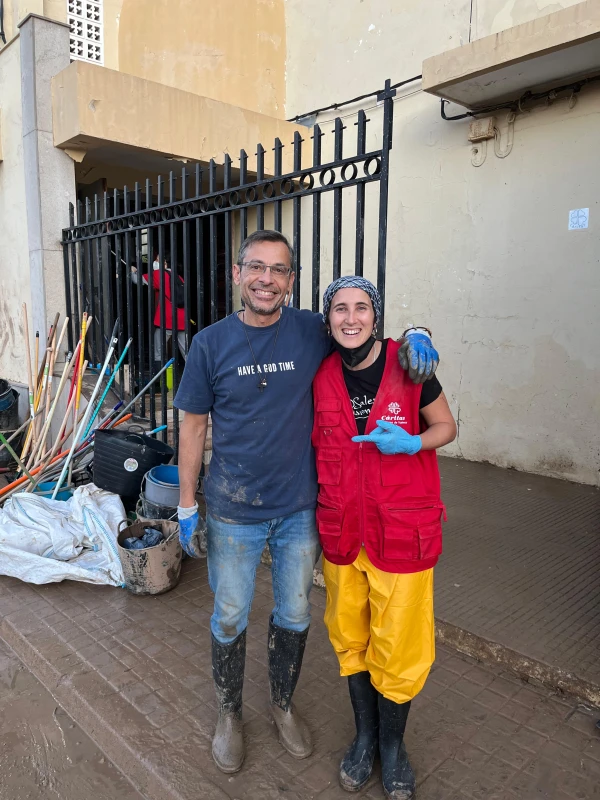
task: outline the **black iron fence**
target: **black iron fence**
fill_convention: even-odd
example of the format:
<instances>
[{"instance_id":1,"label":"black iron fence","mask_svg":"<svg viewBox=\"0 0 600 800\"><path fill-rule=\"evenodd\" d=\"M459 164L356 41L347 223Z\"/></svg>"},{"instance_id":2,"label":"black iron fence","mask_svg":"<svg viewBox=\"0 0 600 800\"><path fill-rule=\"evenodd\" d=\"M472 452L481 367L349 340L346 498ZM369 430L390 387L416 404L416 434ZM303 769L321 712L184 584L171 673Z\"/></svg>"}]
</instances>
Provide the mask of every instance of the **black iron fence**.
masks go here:
<instances>
[{"instance_id":1,"label":"black iron fence","mask_svg":"<svg viewBox=\"0 0 600 800\"><path fill-rule=\"evenodd\" d=\"M222 167L211 160L207 166L183 167L181 173L129 188L83 199L70 209L70 227L62 231L67 314L70 318L69 343L71 351L79 338L82 312L86 311L95 319L86 342L86 356L94 367L103 361L115 319L119 319L119 351L130 337L134 338L115 385L122 398L134 395L169 357L168 345L175 362L158 388L141 399L135 412L155 426L167 425L161 436L178 445L179 421L177 409L168 410L168 391L176 390L192 336L196 331L233 312L232 271L236 247L253 230L270 227L288 234L294 248L294 306L306 305L318 312L325 274L327 283L342 273L343 254L352 253L354 273L362 276L365 266L365 246L376 249L376 282L381 293L385 291L389 166L395 91L388 82L378 97L380 125L374 131L364 110L356 114L356 133L351 139L342 119L334 119L330 145L318 124L308 131L305 139L296 131L287 169L283 171L285 145L276 138L267 173L264 147L259 143L250 173L248 154L242 149L237 165L226 153ZM364 221L369 213L375 241L366 245L367 233ZM378 193L368 190L369 184L378 184Z\"/></svg>"}]
</instances>

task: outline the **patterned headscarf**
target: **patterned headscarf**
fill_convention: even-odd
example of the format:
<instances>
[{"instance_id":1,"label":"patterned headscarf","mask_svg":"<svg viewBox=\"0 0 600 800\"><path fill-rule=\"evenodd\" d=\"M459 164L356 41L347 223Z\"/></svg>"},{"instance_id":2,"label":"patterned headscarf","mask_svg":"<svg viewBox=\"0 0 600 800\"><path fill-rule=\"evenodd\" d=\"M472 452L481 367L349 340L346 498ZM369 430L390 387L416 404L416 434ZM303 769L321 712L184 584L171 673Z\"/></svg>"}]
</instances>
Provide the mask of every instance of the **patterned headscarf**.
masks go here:
<instances>
[{"instance_id":1,"label":"patterned headscarf","mask_svg":"<svg viewBox=\"0 0 600 800\"><path fill-rule=\"evenodd\" d=\"M370 298L374 309L374 324L376 325L381 316L382 306L381 297L376 287L369 281L363 277L350 275L343 276L332 282L325 291L323 297L323 317L326 323L332 300L334 296L340 289L349 288L359 288L366 292Z\"/></svg>"}]
</instances>

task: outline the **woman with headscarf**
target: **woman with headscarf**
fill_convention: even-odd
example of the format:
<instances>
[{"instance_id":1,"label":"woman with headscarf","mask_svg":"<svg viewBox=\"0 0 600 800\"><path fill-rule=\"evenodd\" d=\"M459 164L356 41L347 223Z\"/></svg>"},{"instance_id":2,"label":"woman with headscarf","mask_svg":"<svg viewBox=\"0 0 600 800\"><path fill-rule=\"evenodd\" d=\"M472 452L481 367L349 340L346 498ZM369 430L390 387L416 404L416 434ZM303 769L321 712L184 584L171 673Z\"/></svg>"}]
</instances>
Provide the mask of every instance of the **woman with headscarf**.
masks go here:
<instances>
[{"instance_id":1,"label":"woman with headscarf","mask_svg":"<svg viewBox=\"0 0 600 800\"><path fill-rule=\"evenodd\" d=\"M415 780L403 740L411 700L422 689L434 659L433 568L441 552L441 519L444 512L435 449L453 441L457 429L437 378L415 386L397 360L401 342L375 339L382 302L376 287L364 278L347 275L333 282L324 293L323 314L336 350L322 364L314 380L315 420L312 439L316 453L319 490L317 521L323 552L323 571L327 592L325 620L343 677L347 675L357 734L340 764L340 783L345 790L356 792L368 782L377 750L380 755L384 794L393 800L408 800L414 796Z\"/></svg>"}]
</instances>

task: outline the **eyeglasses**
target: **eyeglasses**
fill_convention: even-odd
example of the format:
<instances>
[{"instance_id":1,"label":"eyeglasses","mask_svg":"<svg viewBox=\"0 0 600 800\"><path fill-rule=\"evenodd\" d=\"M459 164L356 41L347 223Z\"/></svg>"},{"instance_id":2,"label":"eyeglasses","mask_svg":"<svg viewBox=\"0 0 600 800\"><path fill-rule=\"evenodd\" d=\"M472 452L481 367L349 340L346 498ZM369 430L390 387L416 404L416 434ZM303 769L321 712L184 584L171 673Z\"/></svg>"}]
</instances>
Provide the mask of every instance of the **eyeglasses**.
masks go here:
<instances>
[{"instance_id":1,"label":"eyeglasses","mask_svg":"<svg viewBox=\"0 0 600 800\"><path fill-rule=\"evenodd\" d=\"M291 272L291 268L279 264L271 265L258 261L251 261L249 262L244 262L239 265L241 267L245 267L250 274L256 276L265 274L267 268L270 269L271 274L278 278L285 278L289 276Z\"/></svg>"}]
</instances>

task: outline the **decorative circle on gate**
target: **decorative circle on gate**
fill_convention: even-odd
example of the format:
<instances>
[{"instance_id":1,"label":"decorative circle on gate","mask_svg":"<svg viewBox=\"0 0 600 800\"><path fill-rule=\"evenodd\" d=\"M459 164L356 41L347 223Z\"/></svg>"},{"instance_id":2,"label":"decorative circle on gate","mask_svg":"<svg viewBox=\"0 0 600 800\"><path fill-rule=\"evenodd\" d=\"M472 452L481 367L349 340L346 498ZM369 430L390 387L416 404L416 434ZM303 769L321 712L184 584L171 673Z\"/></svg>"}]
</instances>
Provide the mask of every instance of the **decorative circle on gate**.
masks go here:
<instances>
[{"instance_id":1,"label":"decorative circle on gate","mask_svg":"<svg viewBox=\"0 0 600 800\"><path fill-rule=\"evenodd\" d=\"M237 206L240 202L240 195L238 191L232 191L229 195L229 204L232 206Z\"/></svg>"},{"instance_id":2,"label":"decorative circle on gate","mask_svg":"<svg viewBox=\"0 0 600 800\"><path fill-rule=\"evenodd\" d=\"M202 199L199 204L200 210L202 213L206 213L209 209L210 207L210 203L208 199Z\"/></svg>"},{"instance_id":3,"label":"decorative circle on gate","mask_svg":"<svg viewBox=\"0 0 600 800\"><path fill-rule=\"evenodd\" d=\"M154 210L150 212L150 220L152 223L156 223L160 221L161 219L161 215L159 211L155 210Z\"/></svg>"},{"instance_id":4,"label":"decorative circle on gate","mask_svg":"<svg viewBox=\"0 0 600 800\"><path fill-rule=\"evenodd\" d=\"M375 156L368 159L364 164L364 174L370 177L373 177L379 174L381 169L381 161L379 157Z\"/></svg>"},{"instance_id":5,"label":"decorative circle on gate","mask_svg":"<svg viewBox=\"0 0 600 800\"><path fill-rule=\"evenodd\" d=\"M109 233L113 232L115 226L113 221L110 220L106 222L106 232Z\"/></svg>"},{"instance_id":6,"label":"decorative circle on gate","mask_svg":"<svg viewBox=\"0 0 600 800\"><path fill-rule=\"evenodd\" d=\"M271 199L275 194L275 188L274 183L270 182L263 185L262 192L263 198L267 199Z\"/></svg>"},{"instance_id":7,"label":"decorative circle on gate","mask_svg":"<svg viewBox=\"0 0 600 800\"><path fill-rule=\"evenodd\" d=\"M146 226L149 224L150 220L150 215L147 213L142 213L140 216L140 223L142 226Z\"/></svg>"},{"instance_id":8,"label":"decorative circle on gate","mask_svg":"<svg viewBox=\"0 0 600 800\"><path fill-rule=\"evenodd\" d=\"M357 176L358 172L358 168L355 162L350 164L346 164L342 167L341 174L343 181L347 182L355 180ZM348 172L349 168L352 172L350 176L348 176Z\"/></svg>"},{"instance_id":9,"label":"decorative circle on gate","mask_svg":"<svg viewBox=\"0 0 600 800\"><path fill-rule=\"evenodd\" d=\"M138 218L136 215L132 215L134 216L129 217L127 221L128 225L129 228L133 228L137 227L139 223Z\"/></svg>"},{"instance_id":10,"label":"decorative circle on gate","mask_svg":"<svg viewBox=\"0 0 600 800\"><path fill-rule=\"evenodd\" d=\"M257 192L255 187L251 187L246 190L244 194L245 198L245 202L252 203L256 201L257 197Z\"/></svg>"},{"instance_id":11,"label":"decorative circle on gate","mask_svg":"<svg viewBox=\"0 0 600 800\"><path fill-rule=\"evenodd\" d=\"M162 210L161 215L163 221L167 221L171 219L173 215L172 209L167 207Z\"/></svg>"},{"instance_id":12,"label":"decorative circle on gate","mask_svg":"<svg viewBox=\"0 0 600 800\"><path fill-rule=\"evenodd\" d=\"M186 215L185 206L186 205L176 205L173 209L173 214L175 219L179 219L184 216Z\"/></svg>"},{"instance_id":13,"label":"decorative circle on gate","mask_svg":"<svg viewBox=\"0 0 600 800\"><path fill-rule=\"evenodd\" d=\"M319 173L319 179L321 186L329 186L333 184L335 180L335 171L331 168L326 168Z\"/></svg>"},{"instance_id":14,"label":"decorative circle on gate","mask_svg":"<svg viewBox=\"0 0 600 800\"><path fill-rule=\"evenodd\" d=\"M188 202L186 206L186 210L188 215L193 215L197 213L199 208L198 203L194 202Z\"/></svg>"},{"instance_id":15,"label":"decorative circle on gate","mask_svg":"<svg viewBox=\"0 0 600 800\"><path fill-rule=\"evenodd\" d=\"M215 209L217 210L222 208L224 204L224 198L222 195L218 195L214 197L213 204Z\"/></svg>"},{"instance_id":16,"label":"decorative circle on gate","mask_svg":"<svg viewBox=\"0 0 600 800\"><path fill-rule=\"evenodd\" d=\"M281 181L280 188L282 195L289 195L293 193L294 189L294 185L292 180L287 178Z\"/></svg>"},{"instance_id":17,"label":"decorative circle on gate","mask_svg":"<svg viewBox=\"0 0 600 800\"><path fill-rule=\"evenodd\" d=\"M124 230L127 226L127 222L125 218L119 218L117 221L116 226L117 224L117 229L120 231Z\"/></svg>"},{"instance_id":18,"label":"decorative circle on gate","mask_svg":"<svg viewBox=\"0 0 600 800\"><path fill-rule=\"evenodd\" d=\"M314 185L314 175L311 173L305 173L300 177L299 184L301 191L309 191L313 189Z\"/></svg>"}]
</instances>

